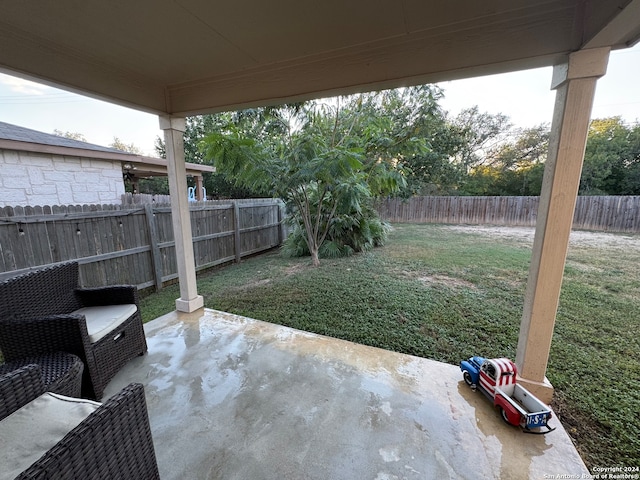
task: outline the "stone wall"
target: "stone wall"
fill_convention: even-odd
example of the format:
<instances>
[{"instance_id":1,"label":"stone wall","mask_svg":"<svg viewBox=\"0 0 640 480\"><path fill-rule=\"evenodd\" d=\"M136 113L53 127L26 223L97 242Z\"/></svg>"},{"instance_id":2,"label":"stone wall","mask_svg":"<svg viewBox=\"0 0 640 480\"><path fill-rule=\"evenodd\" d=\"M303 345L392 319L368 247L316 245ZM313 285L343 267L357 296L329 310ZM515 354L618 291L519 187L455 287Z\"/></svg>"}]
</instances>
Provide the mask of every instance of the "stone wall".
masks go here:
<instances>
[{"instance_id":1,"label":"stone wall","mask_svg":"<svg viewBox=\"0 0 640 480\"><path fill-rule=\"evenodd\" d=\"M118 204L121 200L121 195L125 192L120 161L102 160L90 158L9 150L0 150L0 206L72 205L85 204Z\"/></svg>"}]
</instances>

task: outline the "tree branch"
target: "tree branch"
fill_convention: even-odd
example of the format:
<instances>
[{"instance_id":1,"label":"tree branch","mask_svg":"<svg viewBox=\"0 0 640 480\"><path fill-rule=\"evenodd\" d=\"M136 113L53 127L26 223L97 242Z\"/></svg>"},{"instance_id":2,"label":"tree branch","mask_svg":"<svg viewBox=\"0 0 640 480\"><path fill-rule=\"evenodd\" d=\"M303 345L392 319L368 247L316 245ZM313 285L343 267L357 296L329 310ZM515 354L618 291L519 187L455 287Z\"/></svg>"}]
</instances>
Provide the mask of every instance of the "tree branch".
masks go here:
<instances>
[{"instance_id":1,"label":"tree branch","mask_svg":"<svg viewBox=\"0 0 640 480\"><path fill-rule=\"evenodd\" d=\"M304 187L302 187L303 194L299 196L295 191L292 191L291 197L296 205L300 213L300 215L304 224L306 233L305 237L305 241L310 251L312 250L312 244L311 239L312 227L309 214L308 207L308 199Z\"/></svg>"},{"instance_id":2,"label":"tree branch","mask_svg":"<svg viewBox=\"0 0 640 480\"><path fill-rule=\"evenodd\" d=\"M338 204L338 200L336 197L333 202L333 206L326 223L326 226L323 233L321 238L319 241L319 245L322 245L330 229L330 224L333 217L334 216L337 209Z\"/></svg>"}]
</instances>

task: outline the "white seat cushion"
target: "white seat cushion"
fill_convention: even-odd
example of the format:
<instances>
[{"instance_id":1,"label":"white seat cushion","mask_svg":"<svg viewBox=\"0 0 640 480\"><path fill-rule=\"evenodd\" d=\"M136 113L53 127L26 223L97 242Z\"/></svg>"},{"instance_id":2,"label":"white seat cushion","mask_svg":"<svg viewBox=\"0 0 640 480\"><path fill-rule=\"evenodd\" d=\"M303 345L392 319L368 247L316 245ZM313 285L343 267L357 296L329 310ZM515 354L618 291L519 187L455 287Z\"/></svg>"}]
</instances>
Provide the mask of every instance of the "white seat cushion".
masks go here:
<instances>
[{"instance_id":1,"label":"white seat cushion","mask_svg":"<svg viewBox=\"0 0 640 480\"><path fill-rule=\"evenodd\" d=\"M85 316L90 342L95 343L114 330L136 312L137 308L135 304L121 304L119 305L112 305L85 307L72 312L75 314L81 314Z\"/></svg>"},{"instance_id":2,"label":"white seat cushion","mask_svg":"<svg viewBox=\"0 0 640 480\"><path fill-rule=\"evenodd\" d=\"M47 392L0 421L0 476L0 480L13 479L29 467L60 441L64 436L79 424L101 405L100 403L83 399L72 398Z\"/></svg>"}]
</instances>

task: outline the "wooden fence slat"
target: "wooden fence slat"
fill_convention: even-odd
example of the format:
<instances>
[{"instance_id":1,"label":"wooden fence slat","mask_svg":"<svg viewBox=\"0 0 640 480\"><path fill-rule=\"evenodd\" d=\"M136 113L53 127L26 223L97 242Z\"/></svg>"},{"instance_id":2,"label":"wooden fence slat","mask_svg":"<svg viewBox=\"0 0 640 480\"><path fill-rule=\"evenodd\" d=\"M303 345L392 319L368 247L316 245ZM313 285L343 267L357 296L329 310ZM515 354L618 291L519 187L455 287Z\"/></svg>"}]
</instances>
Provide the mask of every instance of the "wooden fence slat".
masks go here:
<instances>
[{"instance_id":1,"label":"wooden fence slat","mask_svg":"<svg viewBox=\"0 0 640 480\"><path fill-rule=\"evenodd\" d=\"M400 223L437 223L482 224L516 226L536 226L539 196L518 197L479 196L473 197L424 196L426 197L413 197L407 200L392 198L382 199L376 203L376 209L383 220ZM577 200L574 215L573 228L614 232L640 233L640 196L580 196Z\"/></svg>"},{"instance_id":2,"label":"wooden fence slat","mask_svg":"<svg viewBox=\"0 0 640 480\"><path fill-rule=\"evenodd\" d=\"M162 266L160 252L158 245L158 233L152 206L148 202L145 206L145 213L147 224L151 249L151 253L153 269L153 275L155 282L156 290L162 290Z\"/></svg>"},{"instance_id":3,"label":"wooden fence slat","mask_svg":"<svg viewBox=\"0 0 640 480\"><path fill-rule=\"evenodd\" d=\"M77 259L81 265L81 281L84 286L97 286L118 283L136 284L139 288L162 287L162 282L177 278L177 269L170 207L141 203L134 197L135 205L86 205L80 206L0 207L0 280L47 265ZM231 261L280 245L284 236L281 200L267 199L249 199L233 201L198 202L190 206L197 271Z\"/></svg>"},{"instance_id":4,"label":"wooden fence slat","mask_svg":"<svg viewBox=\"0 0 640 480\"><path fill-rule=\"evenodd\" d=\"M234 224L234 228L235 236L234 234L235 256L235 261L240 263L241 257L241 224L240 211L238 203L234 201L233 206Z\"/></svg>"}]
</instances>

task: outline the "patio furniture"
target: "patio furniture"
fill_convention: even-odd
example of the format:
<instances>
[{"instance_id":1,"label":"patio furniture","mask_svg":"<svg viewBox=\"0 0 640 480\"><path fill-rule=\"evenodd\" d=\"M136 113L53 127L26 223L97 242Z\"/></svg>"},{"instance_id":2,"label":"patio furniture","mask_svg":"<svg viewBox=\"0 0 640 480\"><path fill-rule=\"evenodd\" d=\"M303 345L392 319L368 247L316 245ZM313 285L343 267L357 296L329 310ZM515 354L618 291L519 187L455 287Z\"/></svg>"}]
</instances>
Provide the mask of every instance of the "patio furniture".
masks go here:
<instances>
[{"instance_id":1,"label":"patio furniture","mask_svg":"<svg viewBox=\"0 0 640 480\"><path fill-rule=\"evenodd\" d=\"M129 360L146 352L147 346L138 305L137 289L133 286L114 286L94 288L78 288L79 268L77 262L67 262L17 276L0 283L0 347L6 363L59 351L71 353L79 357L84 364L82 396L99 400L107 383Z\"/></svg>"},{"instance_id":2,"label":"patio furniture","mask_svg":"<svg viewBox=\"0 0 640 480\"><path fill-rule=\"evenodd\" d=\"M4 375L27 365L36 364L40 367L43 382L46 391L68 396L73 397L81 397L82 376L84 365L80 358L73 354L62 352L55 352L55 353L29 357L13 361L0 365L0 375Z\"/></svg>"},{"instance_id":3,"label":"patio furniture","mask_svg":"<svg viewBox=\"0 0 640 480\"><path fill-rule=\"evenodd\" d=\"M58 479L63 480L80 479L159 479L158 468L149 423L143 386L135 383L130 384L102 404L89 400L73 398L45 392L38 365L28 365L0 377L0 480L19 479Z\"/></svg>"}]
</instances>

